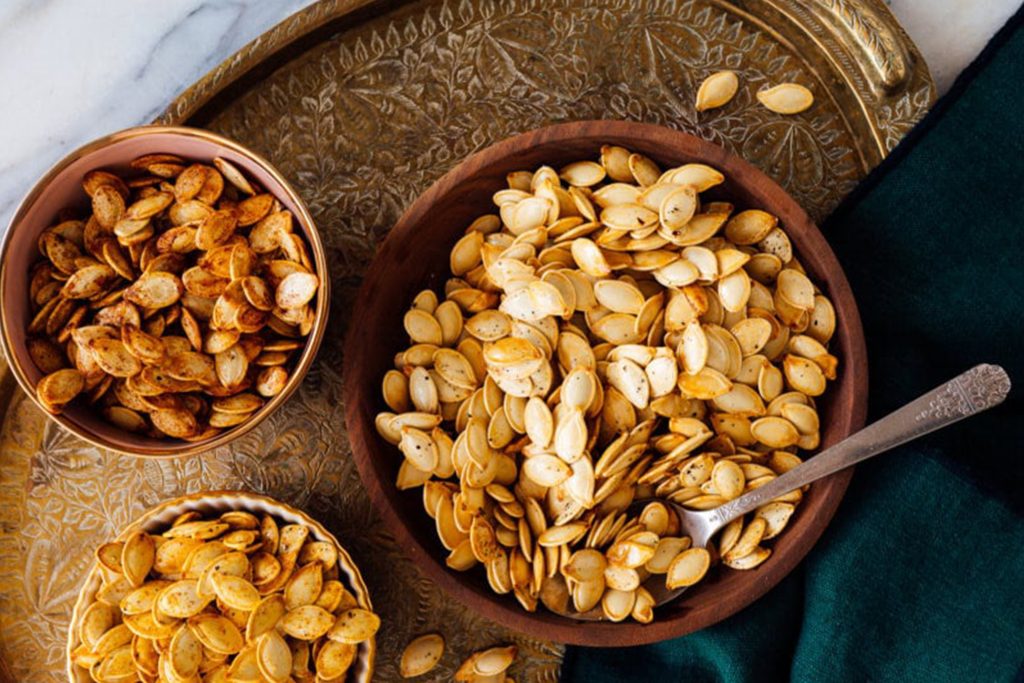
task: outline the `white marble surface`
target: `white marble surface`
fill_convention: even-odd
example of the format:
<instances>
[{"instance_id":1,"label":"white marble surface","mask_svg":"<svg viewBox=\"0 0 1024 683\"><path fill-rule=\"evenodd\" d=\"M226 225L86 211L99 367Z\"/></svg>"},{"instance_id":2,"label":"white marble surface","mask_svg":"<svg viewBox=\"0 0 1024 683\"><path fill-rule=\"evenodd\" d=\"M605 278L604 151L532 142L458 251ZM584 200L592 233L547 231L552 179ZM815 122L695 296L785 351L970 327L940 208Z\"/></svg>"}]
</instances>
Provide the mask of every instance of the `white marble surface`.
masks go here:
<instances>
[{"instance_id":1,"label":"white marble surface","mask_svg":"<svg viewBox=\"0 0 1024 683\"><path fill-rule=\"evenodd\" d=\"M1021 0L885 0L892 11L921 51L930 69L940 94L945 93L958 75L986 45L993 34L999 30L1021 5Z\"/></svg>"},{"instance_id":2,"label":"white marble surface","mask_svg":"<svg viewBox=\"0 0 1024 683\"><path fill-rule=\"evenodd\" d=\"M4 230L18 201L47 168L76 147L109 132L151 121L180 92L250 41L312 0L0 0L0 90L6 95L0 109L0 230Z\"/></svg>"},{"instance_id":3,"label":"white marble surface","mask_svg":"<svg viewBox=\"0 0 1024 683\"><path fill-rule=\"evenodd\" d=\"M4 230L18 200L45 169L72 149L100 135L153 119L171 98L239 48L311 0L163 0L158 2L133 0L0 0L0 87L5 96L0 112L0 228ZM962 70L1020 4L1022 0L886 0L922 51L942 93Z\"/></svg>"}]
</instances>

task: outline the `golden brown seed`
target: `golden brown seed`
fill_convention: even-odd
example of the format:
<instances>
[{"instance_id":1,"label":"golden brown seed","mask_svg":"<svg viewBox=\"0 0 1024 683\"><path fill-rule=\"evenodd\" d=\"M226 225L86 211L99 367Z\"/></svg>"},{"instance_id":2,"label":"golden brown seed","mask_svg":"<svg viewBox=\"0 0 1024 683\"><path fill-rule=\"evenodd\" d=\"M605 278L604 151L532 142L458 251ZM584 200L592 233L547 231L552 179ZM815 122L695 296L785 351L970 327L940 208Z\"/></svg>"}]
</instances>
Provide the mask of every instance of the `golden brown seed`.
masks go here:
<instances>
[{"instance_id":1,"label":"golden brown seed","mask_svg":"<svg viewBox=\"0 0 1024 683\"><path fill-rule=\"evenodd\" d=\"M275 366L265 368L259 372L255 386L260 395L268 398L278 395L284 388L288 379L288 373L282 366Z\"/></svg>"},{"instance_id":2,"label":"golden brown seed","mask_svg":"<svg viewBox=\"0 0 1024 683\"><path fill-rule=\"evenodd\" d=\"M75 398L84 389L84 377L80 371L72 369L63 369L54 372L44 377L37 385L37 396L44 405L55 411L59 411L62 406Z\"/></svg>"}]
</instances>

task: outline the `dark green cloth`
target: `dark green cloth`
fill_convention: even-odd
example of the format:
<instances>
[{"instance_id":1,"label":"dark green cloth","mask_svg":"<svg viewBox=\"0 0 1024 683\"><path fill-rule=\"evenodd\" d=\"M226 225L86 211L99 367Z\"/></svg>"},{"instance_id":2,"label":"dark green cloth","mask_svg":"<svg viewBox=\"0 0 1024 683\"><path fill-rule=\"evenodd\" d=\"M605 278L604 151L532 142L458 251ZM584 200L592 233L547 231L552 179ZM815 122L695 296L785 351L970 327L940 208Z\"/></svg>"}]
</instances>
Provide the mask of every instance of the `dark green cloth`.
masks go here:
<instances>
[{"instance_id":1,"label":"dark green cloth","mask_svg":"<svg viewBox=\"0 0 1024 683\"><path fill-rule=\"evenodd\" d=\"M870 419L886 413L978 362L1003 364L1016 384L1006 405L860 465L832 525L799 568L757 603L714 627L674 641L633 649L569 649L563 673L565 681L843 681L1009 681L1020 675L1024 654L1024 530L1021 489L1024 484L1024 359L1024 32L1018 15L959 84L824 228L851 282L862 312L870 359Z\"/></svg>"}]
</instances>

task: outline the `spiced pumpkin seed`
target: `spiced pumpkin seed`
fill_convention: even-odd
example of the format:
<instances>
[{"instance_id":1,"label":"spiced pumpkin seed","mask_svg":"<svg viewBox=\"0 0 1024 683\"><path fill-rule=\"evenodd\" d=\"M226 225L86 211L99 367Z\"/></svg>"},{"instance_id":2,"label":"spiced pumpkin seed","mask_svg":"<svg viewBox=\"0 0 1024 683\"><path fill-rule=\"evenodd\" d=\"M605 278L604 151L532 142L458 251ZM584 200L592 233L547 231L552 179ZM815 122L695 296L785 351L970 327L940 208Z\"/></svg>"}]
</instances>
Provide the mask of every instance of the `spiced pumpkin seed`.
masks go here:
<instances>
[{"instance_id":1,"label":"spiced pumpkin seed","mask_svg":"<svg viewBox=\"0 0 1024 683\"><path fill-rule=\"evenodd\" d=\"M400 660L400 674L405 678L410 678L426 674L435 668L443 655L445 648L444 638L439 634L433 633L420 636L411 641L403 650Z\"/></svg>"}]
</instances>

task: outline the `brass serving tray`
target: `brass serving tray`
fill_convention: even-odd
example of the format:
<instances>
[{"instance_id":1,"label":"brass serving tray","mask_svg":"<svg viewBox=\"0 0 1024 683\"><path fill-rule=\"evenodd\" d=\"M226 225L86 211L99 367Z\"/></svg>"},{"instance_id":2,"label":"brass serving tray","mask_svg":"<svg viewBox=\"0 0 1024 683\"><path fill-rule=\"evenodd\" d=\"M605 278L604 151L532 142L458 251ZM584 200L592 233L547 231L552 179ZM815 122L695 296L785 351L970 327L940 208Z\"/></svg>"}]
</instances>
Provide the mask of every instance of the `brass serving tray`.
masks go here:
<instances>
[{"instance_id":1,"label":"brass serving tray","mask_svg":"<svg viewBox=\"0 0 1024 683\"><path fill-rule=\"evenodd\" d=\"M204 126L236 139L271 159L304 197L321 229L331 264L334 299L331 323L318 359L300 390L281 410L230 448L176 460L131 459L100 451L60 430L22 396L0 360L0 675L40 683L64 680L63 643L72 605L92 560L92 548L150 507L178 495L212 489L246 489L271 495L308 512L337 534L360 568L385 625L378 637L377 679L397 680L397 655L412 636L429 631L443 632L449 649L433 677L447 681L460 660L476 648L514 640L522 651L512 675L519 681L553 681L558 677L562 647L504 631L451 602L410 563L377 521L350 457L343 420L340 369L341 345L355 291L376 244L415 196L467 154L517 132L564 120L610 118L643 120L686 130L735 150L774 176L817 220L826 215L866 173L888 153L934 101L934 85L919 53L880 0L424 0L368 3L363 0L323 0L294 15L252 42L174 100L158 122ZM817 103L804 115L780 117L757 105L753 94L762 84L798 81L813 89ZM725 67L739 72L742 90L727 107L698 115L692 106L696 87L708 73Z\"/></svg>"}]
</instances>

